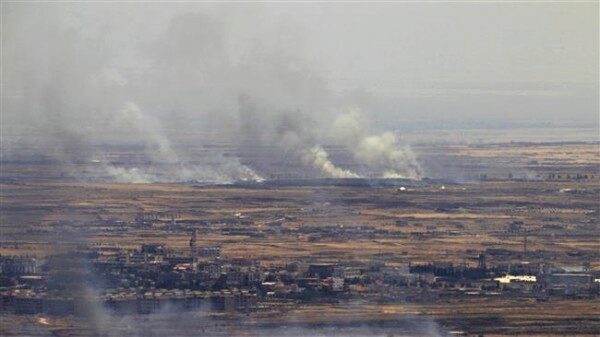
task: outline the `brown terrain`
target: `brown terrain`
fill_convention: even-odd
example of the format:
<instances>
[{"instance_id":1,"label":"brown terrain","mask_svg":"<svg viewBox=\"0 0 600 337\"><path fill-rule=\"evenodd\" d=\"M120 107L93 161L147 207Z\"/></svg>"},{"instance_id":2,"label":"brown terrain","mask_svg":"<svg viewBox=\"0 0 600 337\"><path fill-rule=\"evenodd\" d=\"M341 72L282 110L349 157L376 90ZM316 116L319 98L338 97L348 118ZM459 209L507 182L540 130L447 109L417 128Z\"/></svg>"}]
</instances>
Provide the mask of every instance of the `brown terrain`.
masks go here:
<instances>
[{"instance_id":1,"label":"brown terrain","mask_svg":"<svg viewBox=\"0 0 600 337\"><path fill-rule=\"evenodd\" d=\"M386 266L439 261L477 265L473 255L491 248L539 254L515 256L515 261L542 259L556 265L580 265L588 262L592 270L600 270L599 212L600 182L600 156L598 144L575 143L571 144L510 144L478 146L458 145L439 147L420 147L419 152L427 159L443 154L460 162L465 157L470 163L487 162L493 168L511 165L515 172L528 171L528 178L494 175L479 167L464 167L465 172L474 172L466 182L435 182L423 186L389 187L352 187L348 186L272 187L204 186L192 184L120 184L81 182L54 178L31 180L6 178L52 170L44 165L5 163L2 174L0 254L46 256L81 244L117 246L134 249L145 243L163 243L172 250L184 253L188 247L190 226L198 228L198 245L220 245L226 258L252 258L266 265L284 264L295 260L355 264L383 261ZM594 335L600 331L600 301L596 299L538 299L528 296L490 298L477 295L419 303L378 301L372 293L373 301L291 305L278 311L240 315L250 325L266 328L274 324L324 324L328 322L349 326L400 321L414 317L430 317L447 331L465 331L472 334L546 336L578 334ZM49 318L45 320L29 316L3 315L0 336L17 335L29 326L32 336L46 330L63 336L77 329L77 322L67 318ZM133 226L135 215L139 212L177 212L176 223L166 217L148 229ZM232 233L222 219L248 220L241 230ZM506 231L508 223L522 220L528 235ZM340 235L325 235L310 230L314 228L343 228ZM372 235L363 236L345 233L350 228L373 228ZM284 217L280 232L268 231L270 223ZM220 324L234 332L235 320L221 317ZM121 225L106 225L108 220L120 221ZM24 323L16 329L13 320Z\"/></svg>"}]
</instances>

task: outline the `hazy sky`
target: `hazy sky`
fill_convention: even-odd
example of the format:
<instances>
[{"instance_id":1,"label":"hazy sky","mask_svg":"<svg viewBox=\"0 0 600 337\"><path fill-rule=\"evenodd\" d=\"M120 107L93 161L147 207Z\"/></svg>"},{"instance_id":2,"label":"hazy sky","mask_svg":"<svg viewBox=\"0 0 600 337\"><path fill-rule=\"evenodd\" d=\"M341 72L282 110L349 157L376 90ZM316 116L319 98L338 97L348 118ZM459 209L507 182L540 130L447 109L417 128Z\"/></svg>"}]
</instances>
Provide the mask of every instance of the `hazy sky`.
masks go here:
<instances>
[{"instance_id":1,"label":"hazy sky","mask_svg":"<svg viewBox=\"0 0 600 337\"><path fill-rule=\"evenodd\" d=\"M583 124L598 125L598 3L547 3L537 4L524 2L504 4L467 3L347 4L334 4L314 6L278 6L285 12L295 11L294 17L308 32L306 51L312 59L321 60L324 72L333 88L349 88L360 87L390 102L389 114L417 118L428 116L439 118L448 117L499 120L511 118L524 120L545 119L558 123L575 121Z\"/></svg>"},{"instance_id":2,"label":"hazy sky","mask_svg":"<svg viewBox=\"0 0 600 337\"><path fill-rule=\"evenodd\" d=\"M598 127L598 65L599 53L598 3L530 3L364 3L256 3L252 4L124 3L6 3L2 5L3 77L3 116L6 128L31 127L40 121L84 123L89 117L111 118L120 103L110 104L108 96L120 96L119 100L134 101L144 112L163 122L176 116L195 123L211 125L232 119L239 95L265 96L283 108L308 110L309 115L335 116L335 111L348 106L359 106L377 128L446 127L506 124L515 125L545 124ZM111 88L95 87L98 77L112 82Z\"/></svg>"}]
</instances>

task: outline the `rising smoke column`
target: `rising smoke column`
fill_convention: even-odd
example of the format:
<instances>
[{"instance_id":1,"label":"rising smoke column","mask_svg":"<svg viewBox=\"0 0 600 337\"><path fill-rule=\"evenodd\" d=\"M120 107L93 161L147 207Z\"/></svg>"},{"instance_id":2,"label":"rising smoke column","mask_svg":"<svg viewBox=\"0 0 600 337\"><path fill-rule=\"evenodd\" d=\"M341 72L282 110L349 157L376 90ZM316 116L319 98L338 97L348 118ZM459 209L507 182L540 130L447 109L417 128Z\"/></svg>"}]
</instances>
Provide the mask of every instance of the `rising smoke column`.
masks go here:
<instances>
[{"instance_id":1,"label":"rising smoke column","mask_svg":"<svg viewBox=\"0 0 600 337\"><path fill-rule=\"evenodd\" d=\"M409 146L400 146L394 134L390 132L384 132L378 135L368 134L367 130L365 126L368 124L363 114L358 109L354 108L345 113L340 115L333 124L332 130L334 138L343 145L352 153L355 160L359 163L365 166L373 173L385 178L401 178L420 179L422 176L422 170L414 154Z\"/></svg>"},{"instance_id":2,"label":"rising smoke column","mask_svg":"<svg viewBox=\"0 0 600 337\"><path fill-rule=\"evenodd\" d=\"M151 64L152 73L147 67L139 66L133 72L119 65L119 55L134 52L110 45L110 32L122 33L124 27L119 25L98 31L85 28L111 19L100 15L80 26L77 20L87 7L39 4L12 4L4 7L9 14L4 14L2 41L5 48L3 55L4 72L2 97L3 101L3 120L9 124L17 139L15 143L28 144L44 158L59 162L62 172L74 178L131 183L205 181L224 183L239 180L259 180L260 176L234 158L216 157L202 158L204 162L192 165L174 147L157 110L173 108L169 104L180 97L165 97L159 87L150 94L140 91L141 82L161 83L161 78L154 75L168 70L161 64ZM134 156L144 158L133 163L112 163L106 144L141 148ZM189 59L198 56L183 49L178 55L184 58L176 62L182 68L189 65ZM135 55L135 65L147 64L147 51ZM204 47L208 47L210 41L203 41ZM158 96L162 101L150 100Z\"/></svg>"},{"instance_id":3,"label":"rising smoke column","mask_svg":"<svg viewBox=\"0 0 600 337\"><path fill-rule=\"evenodd\" d=\"M191 165L182 160L173 148L170 141L163 131L158 120L143 113L139 106L132 102L125 102L123 106L113 118L114 129L122 128L124 132L132 133L135 139L142 142L147 157L151 159L153 164L149 167L118 167L108 164L103 166L106 173L117 182L143 183L160 182L198 182L231 183L237 181L263 181L260 176L250 168L242 164L235 158L226 158L222 156L211 158L210 163Z\"/></svg>"},{"instance_id":4,"label":"rising smoke column","mask_svg":"<svg viewBox=\"0 0 600 337\"><path fill-rule=\"evenodd\" d=\"M303 162L319 170L321 174L327 177L334 178L358 178L359 175L349 170L344 169L337 167L329 160L327 152L320 145L316 145L310 149L306 149L303 151L302 158Z\"/></svg>"},{"instance_id":5,"label":"rising smoke column","mask_svg":"<svg viewBox=\"0 0 600 337\"><path fill-rule=\"evenodd\" d=\"M291 111L271 110L260 105L251 97L244 95L239 98L239 134L242 141L239 145L243 150L251 152L258 158L273 155L272 150L280 152L285 158L314 171L317 175L330 178L354 178L358 177L357 173L336 166L329 158L328 154L322 146L317 143L314 124L310 117L298 110ZM267 149L266 153L260 149Z\"/></svg>"}]
</instances>

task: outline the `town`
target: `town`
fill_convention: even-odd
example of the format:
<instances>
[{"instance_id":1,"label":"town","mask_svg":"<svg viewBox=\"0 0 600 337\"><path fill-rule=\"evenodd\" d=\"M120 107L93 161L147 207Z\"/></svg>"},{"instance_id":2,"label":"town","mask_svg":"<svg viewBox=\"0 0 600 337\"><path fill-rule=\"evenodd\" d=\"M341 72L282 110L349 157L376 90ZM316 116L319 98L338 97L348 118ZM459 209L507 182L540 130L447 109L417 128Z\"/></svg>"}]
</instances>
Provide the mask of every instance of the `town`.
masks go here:
<instances>
[{"instance_id":1,"label":"town","mask_svg":"<svg viewBox=\"0 0 600 337\"><path fill-rule=\"evenodd\" d=\"M487 249L483 251L467 250L463 263L436 261L424 263L387 263L383 256L363 264L309 258L290 260L285 263L275 263L246 258L229 258L221 254L221 246L198 246L199 229L191 229L188 252L175 252L163 243L144 244L135 250L108 244L82 246L61 255L50 255L41 259L27 256L0 256L1 290L0 311L22 314L72 315L82 311L76 307L83 304L73 292L81 291L79 282L93 284L97 293L85 300L98 302L116 314L145 314L157 312L167 307L171 310L262 311L304 302L367 299L378 302L425 302L448 298L473 297L530 297L542 302L553 297L588 299L597 299L600 294L600 271L590 269L590 262L569 266L551 262L557 259L552 253L527 250L527 234L523 234L523 250ZM301 228L297 231L309 235L311 241L330 236L343 237L351 240L391 235L368 226L355 227L331 226L323 228ZM200 228L206 231L223 225L223 232L239 234L252 223L242 219L222 224L201 224ZM161 221L160 215L138 213L134 223L120 225L153 226L153 220ZM268 224L259 235L280 234L283 230L283 219ZM524 233L522 221L507 223L505 233ZM579 255L582 261L598 260L600 252ZM174 215L170 213L172 226L177 226ZM398 220L397 225L403 226L404 222Z\"/></svg>"}]
</instances>

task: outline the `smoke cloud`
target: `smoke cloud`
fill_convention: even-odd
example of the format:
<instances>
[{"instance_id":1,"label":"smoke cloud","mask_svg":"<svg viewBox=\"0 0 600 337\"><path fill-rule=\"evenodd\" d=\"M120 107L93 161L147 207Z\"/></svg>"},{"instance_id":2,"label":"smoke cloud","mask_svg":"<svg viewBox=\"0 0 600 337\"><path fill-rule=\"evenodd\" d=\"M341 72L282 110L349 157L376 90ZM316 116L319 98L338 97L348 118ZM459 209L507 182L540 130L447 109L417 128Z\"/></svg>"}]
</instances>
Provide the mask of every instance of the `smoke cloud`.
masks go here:
<instances>
[{"instance_id":1,"label":"smoke cloud","mask_svg":"<svg viewBox=\"0 0 600 337\"><path fill-rule=\"evenodd\" d=\"M249 96L242 96L239 100L240 107L239 112L240 121L239 132L241 142L237 145L245 152L252 153L253 158L266 158L273 155L273 151L278 152L284 159L313 171L314 175L331 178L357 178L357 174L334 165L325 149L317 143L316 124L313 119L299 110L291 111L277 111L275 107L270 108L259 104Z\"/></svg>"},{"instance_id":2,"label":"smoke cloud","mask_svg":"<svg viewBox=\"0 0 600 337\"><path fill-rule=\"evenodd\" d=\"M355 178L359 177L357 174L351 171L343 169L337 167L329 160L327 152L320 146L318 145L304 152L303 158L304 162L319 170L322 174L328 177L337 178Z\"/></svg>"},{"instance_id":3,"label":"smoke cloud","mask_svg":"<svg viewBox=\"0 0 600 337\"><path fill-rule=\"evenodd\" d=\"M139 13L137 5L122 6L123 13L132 14L128 25L114 12L102 5L13 3L5 5L3 43L4 83L8 84L3 92L3 124L10 125L10 141L3 144L28 144L44 157L70 164L68 174L77 178L132 183L191 181L224 183L240 180L257 180L280 175L284 167L266 168L260 164L273 158L297 170L302 176L344 178L368 176L420 177L420 170L410 149L399 146L393 134L369 135L359 128L343 137L345 150L351 152L356 163L336 162L338 158L327 153L328 142L344 122L355 123L347 115L337 116L352 100L334 92L313 62L305 59L303 36L294 24L260 6L184 6L166 10L154 6ZM352 166L357 163L367 170L359 175ZM223 144L234 152L221 151L212 144ZM255 18L248 20L249 11Z\"/></svg>"},{"instance_id":4,"label":"smoke cloud","mask_svg":"<svg viewBox=\"0 0 600 337\"><path fill-rule=\"evenodd\" d=\"M365 117L356 107L338 117L334 123L332 128L335 139L342 144L352 153L355 160L368 168L368 173L387 178L400 178L421 179L423 172L414 154L409 146L400 146L395 135L390 132L384 132L378 135L369 134L366 126L368 123Z\"/></svg>"}]
</instances>

